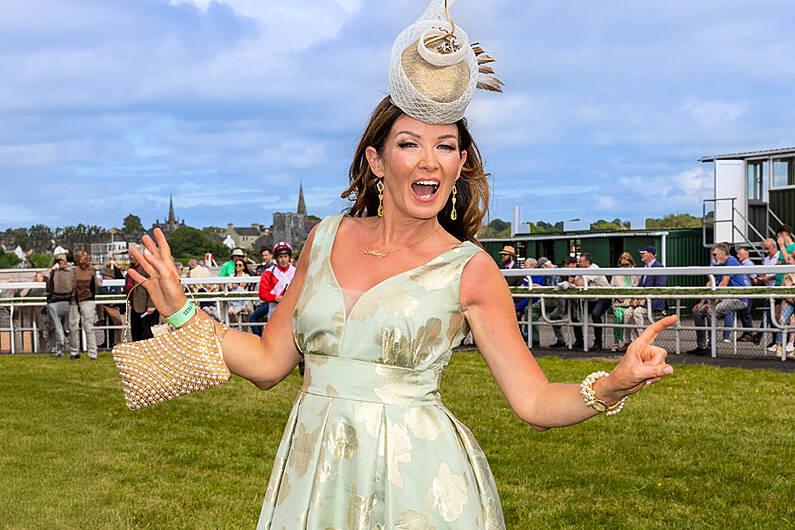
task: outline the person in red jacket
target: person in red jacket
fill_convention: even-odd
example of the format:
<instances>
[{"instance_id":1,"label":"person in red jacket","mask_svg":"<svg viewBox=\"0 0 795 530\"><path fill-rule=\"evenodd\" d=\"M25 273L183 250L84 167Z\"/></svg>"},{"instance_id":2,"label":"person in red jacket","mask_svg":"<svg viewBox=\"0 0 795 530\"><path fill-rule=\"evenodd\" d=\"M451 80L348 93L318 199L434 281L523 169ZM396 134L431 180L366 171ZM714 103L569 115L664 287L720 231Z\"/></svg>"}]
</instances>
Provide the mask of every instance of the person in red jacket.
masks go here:
<instances>
[{"instance_id":1,"label":"person in red jacket","mask_svg":"<svg viewBox=\"0 0 795 530\"><path fill-rule=\"evenodd\" d=\"M264 301L269 303L269 315L273 312L293 279L296 269L290 262L292 255L292 250L289 244L285 242L279 242L274 246L273 253L276 260L276 266L267 269L262 273L259 285L259 298Z\"/></svg>"},{"instance_id":2,"label":"person in red jacket","mask_svg":"<svg viewBox=\"0 0 795 530\"><path fill-rule=\"evenodd\" d=\"M289 244L285 242L279 242L274 246L273 253L276 260L275 266L267 268L261 275L259 287L259 298L269 304L269 314L272 314L277 305L281 300L287 289L292 281L296 270L295 266L291 264L292 250ZM303 377L304 371L303 358L298 364L299 372Z\"/></svg>"}]
</instances>

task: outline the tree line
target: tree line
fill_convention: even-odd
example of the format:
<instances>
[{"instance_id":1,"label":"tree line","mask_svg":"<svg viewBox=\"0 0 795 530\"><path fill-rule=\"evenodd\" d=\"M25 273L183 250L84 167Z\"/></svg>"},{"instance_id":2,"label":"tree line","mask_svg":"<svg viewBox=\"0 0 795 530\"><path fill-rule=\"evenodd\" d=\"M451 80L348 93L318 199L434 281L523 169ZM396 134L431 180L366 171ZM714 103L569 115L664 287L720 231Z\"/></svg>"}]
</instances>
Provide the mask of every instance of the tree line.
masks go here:
<instances>
[{"instance_id":1,"label":"tree line","mask_svg":"<svg viewBox=\"0 0 795 530\"><path fill-rule=\"evenodd\" d=\"M703 219L684 213L672 213L660 218L646 218L645 223L645 229L668 229L691 228L701 228ZM485 225L479 234L479 238L511 238L511 223L498 218ZM519 232L532 234L541 233L562 233L564 228L564 221L559 221L553 224L539 220L540 221L524 223ZM589 225L591 230L622 230L629 229L631 224L629 220L623 220L616 218L612 220L601 219ZM712 217L710 212L707 217Z\"/></svg>"},{"instance_id":2,"label":"tree line","mask_svg":"<svg viewBox=\"0 0 795 530\"><path fill-rule=\"evenodd\" d=\"M101 226L80 224L53 228L43 224L38 224L25 228L9 228L0 233L0 242L9 250L19 246L24 251L31 253L26 257L34 267L41 268L49 266L52 260L50 253L59 245L71 251L82 248L89 251L92 243L109 241L108 233L115 235L117 240L139 241L143 234L147 232L142 223L140 217L131 213L125 217L120 228L107 229ZM189 226L180 226L167 237L173 254L177 260L204 259L206 252L211 252L217 260L226 260L230 254L230 248L211 238L223 236L225 228L209 226L200 230ZM0 268L16 267L20 260L13 252L4 252L0 246Z\"/></svg>"}]
</instances>

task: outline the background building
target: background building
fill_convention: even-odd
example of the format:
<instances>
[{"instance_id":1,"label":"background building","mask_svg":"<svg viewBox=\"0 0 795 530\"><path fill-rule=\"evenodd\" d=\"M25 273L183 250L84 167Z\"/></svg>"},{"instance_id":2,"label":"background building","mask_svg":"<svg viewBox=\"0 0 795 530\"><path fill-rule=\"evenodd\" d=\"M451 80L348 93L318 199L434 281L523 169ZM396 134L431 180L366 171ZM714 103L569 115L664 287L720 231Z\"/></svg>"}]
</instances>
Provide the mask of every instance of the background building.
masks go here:
<instances>
[{"instance_id":1,"label":"background building","mask_svg":"<svg viewBox=\"0 0 795 530\"><path fill-rule=\"evenodd\" d=\"M270 229L258 223L254 223L249 227L235 227L232 223L228 223L224 240L227 237L231 238L234 243L234 247L238 248L247 249L254 248L254 242L262 236L270 233Z\"/></svg>"},{"instance_id":2,"label":"background building","mask_svg":"<svg viewBox=\"0 0 795 530\"><path fill-rule=\"evenodd\" d=\"M225 234L233 239L237 248L258 250L264 246L272 247L276 242L285 241L295 248L299 247L305 242L312 227L319 222L319 219L308 215L303 192L302 184L299 184L299 192L298 203L296 212L274 212L272 224L270 227L255 223L248 227L236 227L229 223Z\"/></svg>"},{"instance_id":3,"label":"background building","mask_svg":"<svg viewBox=\"0 0 795 530\"><path fill-rule=\"evenodd\" d=\"M151 232L156 228L160 228L167 238L175 229L185 225L184 218L182 221L178 222L175 215L172 196L170 196L169 203L169 210L167 219L164 223L160 223L158 218L151 228Z\"/></svg>"},{"instance_id":4,"label":"background building","mask_svg":"<svg viewBox=\"0 0 795 530\"><path fill-rule=\"evenodd\" d=\"M762 240L773 235L780 224L795 225L795 147L788 148L729 154L702 157L699 161L713 164L714 196L703 200L703 224L705 229L714 227L714 238L704 238L705 244L724 241L755 249L758 257L762 257ZM714 219L708 219L709 212L714 212Z\"/></svg>"}]
</instances>

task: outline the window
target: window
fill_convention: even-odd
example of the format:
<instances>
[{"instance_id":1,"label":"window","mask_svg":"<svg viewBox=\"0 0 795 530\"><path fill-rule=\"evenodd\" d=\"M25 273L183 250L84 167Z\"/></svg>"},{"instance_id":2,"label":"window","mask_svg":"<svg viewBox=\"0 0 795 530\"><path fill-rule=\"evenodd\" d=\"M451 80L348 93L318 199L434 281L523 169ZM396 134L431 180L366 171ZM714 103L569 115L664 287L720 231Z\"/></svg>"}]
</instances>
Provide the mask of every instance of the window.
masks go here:
<instances>
[{"instance_id":1,"label":"window","mask_svg":"<svg viewBox=\"0 0 795 530\"><path fill-rule=\"evenodd\" d=\"M767 161L748 161L747 166L747 200L763 200L763 193L767 170Z\"/></svg>"},{"instance_id":2,"label":"window","mask_svg":"<svg viewBox=\"0 0 795 530\"><path fill-rule=\"evenodd\" d=\"M795 159L791 158L785 159L774 159L773 161L772 182L771 183L772 187L778 187L782 186L795 185Z\"/></svg>"}]
</instances>

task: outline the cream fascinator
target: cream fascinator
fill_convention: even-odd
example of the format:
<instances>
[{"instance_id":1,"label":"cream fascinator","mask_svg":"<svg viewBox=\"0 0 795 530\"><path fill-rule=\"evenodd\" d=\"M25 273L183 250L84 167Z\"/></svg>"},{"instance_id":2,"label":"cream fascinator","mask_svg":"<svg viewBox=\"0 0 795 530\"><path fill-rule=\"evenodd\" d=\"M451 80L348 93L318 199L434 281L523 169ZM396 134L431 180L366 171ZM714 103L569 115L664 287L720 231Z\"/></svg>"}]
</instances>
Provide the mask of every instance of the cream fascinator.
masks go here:
<instances>
[{"instance_id":1,"label":"cream fascinator","mask_svg":"<svg viewBox=\"0 0 795 530\"><path fill-rule=\"evenodd\" d=\"M393 43L389 74L390 95L393 102L408 115L426 123L437 124L448 124L462 119L476 87L502 93L501 82L493 76L494 72L489 64L495 61L476 43L470 43L467 34L453 23L448 10L457 0L431 0L428 7L415 23L403 30Z\"/></svg>"}]
</instances>

